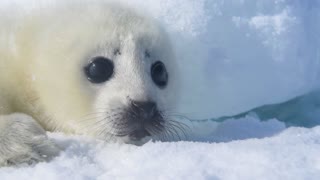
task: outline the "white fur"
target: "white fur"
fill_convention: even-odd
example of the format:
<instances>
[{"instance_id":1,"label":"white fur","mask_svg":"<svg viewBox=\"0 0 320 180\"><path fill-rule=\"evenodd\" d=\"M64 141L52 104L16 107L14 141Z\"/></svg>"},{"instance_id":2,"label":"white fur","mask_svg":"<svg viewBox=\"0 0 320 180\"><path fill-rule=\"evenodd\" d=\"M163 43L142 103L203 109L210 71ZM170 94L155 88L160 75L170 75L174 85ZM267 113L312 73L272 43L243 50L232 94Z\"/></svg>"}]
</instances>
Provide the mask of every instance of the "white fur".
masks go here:
<instances>
[{"instance_id":1,"label":"white fur","mask_svg":"<svg viewBox=\"0 0 320 180\"><path fill-rule=\"evenodd\" d=\"M12 114L5 116L0 116L0 166L8 165L12 164L13 165L17 164L26 163L30 164L35 162L47 160L54 156L58 154L59 148L54 145L51 141L49 141L43 128L39 125L30 117L24 114Z\"/></svg>"},{"instance_id":2,"label":"white fur","mask_svg":"<svg viewBox=\"0 0 320 180\"><path fill-rule=\"evenodd\" d=\"M164 31L153 20L138 14L129 9L122 6L98 1L70 1L38 7L15 16L0 16L0 115L0 165L10 162L30 161L30 159L41 160L42 155L49 155L57 149L49 143L42 128L49 131L60 131L68 133L84 134L106 140L113 130L111 123L96 124L102 120L98 115L102 111L109 114L114 114L118 109L128 104L128 98L139 101L150 99L156 102L160 110L167 110L174 107L177 95L177 81L175 60L169 40ZM83 72L83 68L94 56L105 56L113 60L115 65L115 76L108 82L98 85L90 83L86 78ZM164 62L169 73L169 83L166 89L159 89L152 81L150 74L150 65L158 60ZM28 114L36 121L21 114L5 116L16 112ZM151 54L150 58L143 56L146 49ZM114 55L115 49L120 49L122 55ZM38 144L47 149L38 151ZM33 137L40 137L41 141L33 141ZM118 140L127 142L126 137ZM10 148L15 150L9 153Z\"/></svg>"}]
</instances>

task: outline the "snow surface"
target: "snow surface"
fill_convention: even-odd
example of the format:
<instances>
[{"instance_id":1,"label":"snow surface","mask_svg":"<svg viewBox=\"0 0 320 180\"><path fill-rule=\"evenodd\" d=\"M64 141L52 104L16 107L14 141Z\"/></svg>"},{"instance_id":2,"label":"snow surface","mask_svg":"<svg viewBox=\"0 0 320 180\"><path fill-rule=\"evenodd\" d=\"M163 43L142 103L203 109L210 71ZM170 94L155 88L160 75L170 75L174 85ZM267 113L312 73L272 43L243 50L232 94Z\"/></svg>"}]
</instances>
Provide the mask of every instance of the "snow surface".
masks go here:
<instances>
[{"instance_id":1,"label":"snow surface","mask_svg":"<svg viewBox=\"0 0 320 180\"><path fill-rule=\"evenodd\" d=\"M298 128L285 129L283 125L275 120L262 123L254 118L248 117L240 120L232 120L222 123L213 137L203 134L198 134L197 142L188 141L180 142L150 142L140 147L131 145L106 144L81 137L67 137L61 134L49 134L52 139L65 149L59 156L49 163L41 163L32 167L8 168L0 168L0 180L30 179L35 180L53 180L68 179L72 180L111 179L214 179L264 179L268 180L283 179L300 179L317 180L320 176L320 126L312 129ZM210 126L210 122L206 122L206 127Z\"/></svg>"},{"instance_id":2,"label":"snow surface","mask_svg":"<svg viewBox=\"0 0 320 180\"><path fill-rule=\"evenodd\" d=\"M282 102L319 88L320 64L320 1L289 0L158 0L117 0L123 3L149 14L164 24L172 37L183 76L182 100L179 112L191 118L208 118L224 116L231 116L266 104ZM311 129L301 128L286 128L284 124L274 119L262 123L257 117L249 115L240 119L229 119L222 123L207 121L201 121L190 123L191 131L188 141L178 142L150 142L140 147L129 145L106 144L81 137L72 137L59 134L49 134L51 139L64 148L60 156L48 163L41 163L31 167L9 168L0 168L0 180L25 179L161 179L314 179L320 179L320 126ZM9 4L21 4L27 8L34 7L38 4L54 0L1 0L0 9L10 12Z\"/></svg>"}]
</instances>

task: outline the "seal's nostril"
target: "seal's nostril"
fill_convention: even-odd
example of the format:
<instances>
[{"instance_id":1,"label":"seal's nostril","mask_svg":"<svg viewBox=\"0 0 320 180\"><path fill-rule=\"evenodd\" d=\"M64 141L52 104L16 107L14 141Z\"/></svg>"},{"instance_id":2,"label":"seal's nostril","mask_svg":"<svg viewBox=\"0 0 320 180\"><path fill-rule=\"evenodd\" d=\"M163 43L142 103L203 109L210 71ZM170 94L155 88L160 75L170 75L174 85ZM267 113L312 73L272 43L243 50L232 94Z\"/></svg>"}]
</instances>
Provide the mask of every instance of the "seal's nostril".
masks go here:
<instances>
[{"instance_id":1,"label":"seal's nostril","mask_svg":"<svg viewBox=\"0 0 320 180\"><path fill-rule=\"evenodd\" d=\"M134 111L140 112L138 113L147 117L144 118L149 118L153 116L156 112L156 103L155 103L151 101L131 101L132 106Z\"/></svg>"}]
</instances>

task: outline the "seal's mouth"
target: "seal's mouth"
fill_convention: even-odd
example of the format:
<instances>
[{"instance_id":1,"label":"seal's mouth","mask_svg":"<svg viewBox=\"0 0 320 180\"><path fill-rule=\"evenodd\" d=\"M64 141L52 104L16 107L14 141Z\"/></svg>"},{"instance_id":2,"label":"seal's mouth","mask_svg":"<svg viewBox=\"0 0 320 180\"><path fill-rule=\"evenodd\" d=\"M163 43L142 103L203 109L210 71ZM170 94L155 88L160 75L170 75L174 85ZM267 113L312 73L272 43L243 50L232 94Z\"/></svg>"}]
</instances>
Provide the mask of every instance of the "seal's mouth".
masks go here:
<instances>
[{"instance_id":1,"label":"seal's mouth","mask_svg":"<svg viewBox=\"0 0 320 180\"><path fill-rule=\"evenodd\" d=\"M111 136L110 140L114 140L116 142L137 145L139 146L144 144L151 140L168 141L172 141L181 140L185 138L187 139L187 131L190 130L188 126L181 122L170 119L168 115L164 115L156 110L154 112L152 116L142 115L135 111L129 111L127 109L121 113L118 112L111 120L112 124L112 128L108 134Z\"/></svg>"},{"instance_id":2,"label":"seal's mouth","mask_svg":"<svg viewBox=\"0 0 320 180\"><path fill-rule=\"evenodd\" d=\"M130 100L130 105L126 108L120 113L112 120L113 124L113 135L121 139L126 143L135 144L141 144L137 142L143 142L147 139L149 140L154 137L160 134L164 131L165 121L163 116L158 109L156 103L149 101L144 102L134 101Z\"/></svg>"},{"instance_id":3,"label":"seal's mouth","mask_svg":"<svg viewBox=\"0 0 320 180\"><path fill-rule=\"evenodd\" d=\"M144 129L139 129L141 130L137 130L129 134L129 136L130 140L135 141L139 141L144 138L150 136L151 138L151 135L148 131Z\"/></svg>"},{"instance_id":4,"label":"seal's mouth","mask_svg":"<svg viewBox=\"0 0 320 180\"><path fill-rule=\"evenodd\" d=\"M121 122L114 125L113 130L110 131L113 132L106 136L108 142L110 140L112 141L124 143L128 144L141 145L145 144L147 142L152 139L158 139L158 135L159 136L165 132L166 132L165 125L165 121L158 117L157 119L149 120L145 122L143 122L143 125L138 123L142 123L140 122L132 122L133 120L132 119L128 119L121 121Z\"/></svg>"},{"instance_id":5,"label":"seal's mouth","mask_svg":"<svg viewBox=\"0 0 320 180\"><path fill-rule=\"evenodd\" d=\"M150 137L151 138L152 136L153 135L144 128L139 129L135 130L130 133L126 134L116 134L115 136L122 138L124 137L128 137L129 139L130 140L135 141L139 141L144 138L146 137Z\"/></svg>"},{"instance_id":6,"label":"seal's mouth","mask_svg":"<svg viewBox=\"0 0 320 180\"><path fill-rule=\"evenodd\" d=\"M156 103L149 101L142 102L136 101L131 100L129 106L115 109L109 113L107 115L104 119L100 121L103 124L110 126L106 128L101 127L97 134L102 134L102 138L103 138L107 141L111 140L113 141L130 144L141 145L147 142L152 139L161 141L182 140L182 138L187 138L186 130L188 130L188 126L181 122L174 120L174 117L169 115L165 112L158 109Z\"/></svg>"},{"instance_id":7,"label":"seal's mouth","mask_svg":"<svg viewBox=\"0 0 320 180\"><path fill-rule=\"evenodd\" d=\"M122 139L126 143L133 144L137 144L137 142L142 141L149 140L156 136L160 134L164 131L164 120L160 117L156 117L158 118L142 122L129 123L127 124L127 128L123 129L119 129L118 133L114 134L117 137ZM144 123L142 124L137 124L139 123ZM128 121L132 121L132 118L131 120ZM138 126L139 128L136 127Z\"/></svg>"},{"instance_id":8,"label":"seal's mouth","mask_svg":"<svg viewBox=\"0 0 320 180\"><path fill-rule=\"evenodd\" d=\"M124 134L119 134L115 136L122 140L121 141L127 144L131 144L140 146L146 143L150 140L152 139L152 134L150 133L145 129L139 129L137 130L136 130L131 133L126 135Z\"/></svg>"}]
</instances>

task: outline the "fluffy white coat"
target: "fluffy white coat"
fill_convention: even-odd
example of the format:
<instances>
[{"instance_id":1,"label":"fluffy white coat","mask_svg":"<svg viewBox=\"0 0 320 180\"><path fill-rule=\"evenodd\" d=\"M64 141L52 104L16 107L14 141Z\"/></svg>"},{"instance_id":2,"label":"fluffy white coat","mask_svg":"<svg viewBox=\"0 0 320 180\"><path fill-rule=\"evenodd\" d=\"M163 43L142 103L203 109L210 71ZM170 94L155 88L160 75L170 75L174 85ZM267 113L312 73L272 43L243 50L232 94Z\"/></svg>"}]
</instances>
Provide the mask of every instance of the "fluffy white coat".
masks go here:
<instances>
[{"instance_id":1,"label":"fluffy white coat","mask_svg":"<svg viewBox=\"0 0 320 180\"><path fill-rule=\"evenodd\" d=\"M66 133L83 134L106 140L113 130L112 124L98 124L100 120L98 114L102 111L110 114L128 103L128 98L141 101L152 98L163 111L174 107L177 96L177 84L176 67L172 50L169 39L163 29L152 20L120 5L98 1L73 1L61 2L48 5L40 5L31 10L25 10L19 6L16 13L1 12L0 21L0 165L30 163L45 160L58 153L59 149L46 138L45 131L60 131ZM115 76L107 83L96 85L89 82L83 72L83 67L95 56L104 56L112 59L115 65ZM158 59L165 63L170 76L168 86L164 89L157 88L150 76L150 65ZM151 56L145 57L146 50ZM117 139L126 143L126 139ZM120 55L114 52L120 50Z\"/></svg>"}]
</instances>

